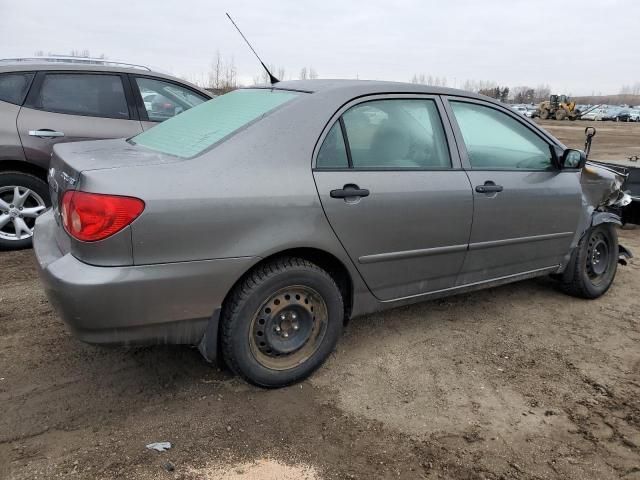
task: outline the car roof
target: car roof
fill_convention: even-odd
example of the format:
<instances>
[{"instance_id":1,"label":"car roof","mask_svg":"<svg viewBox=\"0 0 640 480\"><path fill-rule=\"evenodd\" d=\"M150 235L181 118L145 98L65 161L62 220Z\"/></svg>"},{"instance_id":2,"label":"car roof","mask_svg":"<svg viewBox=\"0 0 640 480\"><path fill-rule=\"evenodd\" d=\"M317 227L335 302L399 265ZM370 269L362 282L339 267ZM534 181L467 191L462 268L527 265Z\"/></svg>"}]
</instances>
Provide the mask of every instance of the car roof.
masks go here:
<instances>
[{"instance_id":1,"label":"car roof","mask_svg":"<svg viewBox=\"0 0 640 480\"><path fill-rule=\"evenodd\" d=\"M45 62L17 61L15 62L0 63L0 74L4 73L23 72L46 71L56 71L63 72L67 71L82 72L98 72L121 73L128 73L140 76L147 76L169 80L187 85L207 96L213 98L211 93L189 82L167 74L141 68L112 65L86 64L68 62Z\"/></svg>"},{"instance_id":2,"label":"car roof","mask_svg":"<svg viewBox=\"0 0 640 480\"><path fill-rule=\"evenodd\" d=\"M418 93L423 94L456 96L480 99L486 101L503 105L494 99L486 96L462 90L445 87L439 87L421 84L388 81L370 80L326 79L315 79L313 80L299 80L281 81L273 85L257 85L246 88L258 88L299 91L310 93L321 93L344 90L355 97L359 95L394 93Z\"/></svg>"}]
</instances>

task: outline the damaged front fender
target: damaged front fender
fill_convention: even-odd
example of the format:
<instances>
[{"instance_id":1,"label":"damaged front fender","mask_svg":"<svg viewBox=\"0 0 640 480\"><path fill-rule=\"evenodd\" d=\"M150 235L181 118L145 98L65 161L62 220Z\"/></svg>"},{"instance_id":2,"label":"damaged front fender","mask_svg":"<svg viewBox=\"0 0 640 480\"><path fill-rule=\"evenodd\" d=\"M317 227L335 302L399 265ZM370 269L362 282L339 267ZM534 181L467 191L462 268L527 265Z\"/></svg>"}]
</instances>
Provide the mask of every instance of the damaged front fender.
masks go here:
<instances>
[{"instance_id":1,"label":"damaged front fender","mask_svg":"<svg viewBox=\"0 0 640 480\"><path fill-rule=\"evenodd\" d=\"M632 198L621 189L628 175L627 170L623 167L610 165L598 162L588 161L582 170L580 181L582 190L582 206L580 220L569 251L557 273L562 273L568 264L575 249L586 232L592 227L605 223L622 224L618 210L631 202ZM630 258L631 252L621 245L620 250L621 254Z\"/></svg>"}]
</instances>

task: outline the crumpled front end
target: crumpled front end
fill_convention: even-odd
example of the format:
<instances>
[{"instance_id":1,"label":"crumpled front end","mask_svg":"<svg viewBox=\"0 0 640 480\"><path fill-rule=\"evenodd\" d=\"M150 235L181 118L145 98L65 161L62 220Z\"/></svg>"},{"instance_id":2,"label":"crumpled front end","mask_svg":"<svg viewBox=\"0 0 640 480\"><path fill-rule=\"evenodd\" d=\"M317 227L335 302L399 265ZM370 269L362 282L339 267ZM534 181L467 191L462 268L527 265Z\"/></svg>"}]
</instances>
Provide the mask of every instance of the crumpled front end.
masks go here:
<instances>
[{"instance_id":1,"label":"crumpled front end","mask_svg":"<svg viewBox=\"0 0 640 480\"><path fill-rule=\"evenodd\" d=\"M597 162L588 161L582 170L581 176L582 198L582 215L572 243L571 249L561 267L561 272L568 263L572 253L585 233L592 227L604 223L614 223L622 226L620 210L630 204L633 199L622 190L629 172L624 167ZM619 245L621 263L626 263L626 259L632 256L631 252L623 246Z\"/></svg>"},{"instance_id":2,"label":"crumpled front end","mask_svg":"<svg viewBox=\"0 0 640 480\"><path fill-rule=\"evenodd\" d=\"M626 168L615 165L610 165L598 162L588 161L582 171L581 178L581 182L583 194L583 204L593 211L599 208L621 208L627 205L631 202L631 197L623 191L623 186L628 176L628 172Z\"/></svg>"}]
</instances>

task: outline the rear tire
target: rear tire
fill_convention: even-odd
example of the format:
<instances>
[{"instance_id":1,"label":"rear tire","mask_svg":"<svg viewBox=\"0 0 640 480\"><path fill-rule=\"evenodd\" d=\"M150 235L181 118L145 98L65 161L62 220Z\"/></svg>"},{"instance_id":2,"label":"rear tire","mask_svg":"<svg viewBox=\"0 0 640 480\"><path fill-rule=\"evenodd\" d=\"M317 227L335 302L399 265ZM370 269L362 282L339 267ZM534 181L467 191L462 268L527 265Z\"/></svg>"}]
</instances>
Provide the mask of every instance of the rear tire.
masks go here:
<instances>
[{"instance_id":1,"label":"rear tire","mask_svg":"<svg viewBox=\"0 0 640 480\"><path fill-rule=\"evenodd\" d=\"M27 208L30 212L38 206L49 207L51 203L47 184L37 176L22 172L11 171L7 172L0 172L0 199L5 203L0 203L0 250L16 250L32 247L33 227L35 223L35 216L26 216ZM22 206L23 210L19 210L15 208L5 209L11 206L15 197L14 188L19 187L19 194L26 195ZM29 232L25 231L16 236L16 229L13 218L24 213L23 217L19 217L28 227Z\"/></svg>"},{"instance_id":2,"label":"rear tire","mask_svg":"<svg viewBox=\"0 0 640 480\"><path fill-rule=\"evenodd\" d=\"M574 251L561 281L562 288L567 294L577 297L588 299L595 299L606 293L612 284L617 270L618 256L618 237L614 226L608 222L594 227L590 228L583 237Z\"/></svg>"},{"instance_id":3,"label":"rear tire","mask_svg":"<svg viewBox=\"0 0 640 480\"><path fill-rule=\"evenodd\" d=\"M545 109L542 109L539 114L539 118L543 120L545 120L549 118L550 114L549 110Z\"/></svg>"},{"instance_id":4,"label":"rear tire","mask_svg":"<svg viewBox=\"0 0 640 480\"><path fill-rule=\"evenodd\" d=\"M249 382L262 387L273 388L286 386L306 378L322 364L334 349L341 333L344 317L343 300L339 289L332 277L318 266L304 259L293 257L285 257L267 263L250 272L233 290L223 306L221 321L221 346L223 359L232 371Z\"/></svg>"},{"instance_id":5,"label":"rear tire","mask_svg":"<svg viewBox=\"0 0 640 480\"><path fill-rule=\"evenodd\" d=\"M565 118L567 115L566 111L562 109L560 109L556 111L555 116L556 120L560 121L565 119Z\"/></svg>"}]
</instances>

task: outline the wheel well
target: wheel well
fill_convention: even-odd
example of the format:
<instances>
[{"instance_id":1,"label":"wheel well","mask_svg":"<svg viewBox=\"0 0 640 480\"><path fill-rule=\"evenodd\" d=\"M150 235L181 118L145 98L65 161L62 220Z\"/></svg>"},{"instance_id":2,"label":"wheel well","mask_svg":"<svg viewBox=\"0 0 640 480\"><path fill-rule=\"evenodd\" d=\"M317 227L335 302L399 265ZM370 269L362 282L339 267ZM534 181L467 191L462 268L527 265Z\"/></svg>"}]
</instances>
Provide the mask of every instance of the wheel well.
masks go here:
<instances>
[{"instance_id":1,"label":"wheel well","mask_svg":"<svg viewBox=\"0 0 640 480\"><path fill-rule=\"evenodd\" d=\"M43 168L24 161L14 160L4 160L0 162L0 172L5 171L15 171L27 173L36 176L42 180L46 183L47 181L47 171Z\"/></svg>"},{"instance_id":2,"label":"wheel well","mask_svg":"<svg viewBox=\"0 0 640 480\"><path fill-rule=\"evenodd\" d=\"M350 273L341 261L333 255L325 251L314 248L295 248L282 251L271 255L263 259L255 265L241 277L230 291L248 275L251 271L260 266L277 258L286 257L295 257L304 259L313 263L324 270L333 278L341 292L344 304L345 312L345 322L349 320L352 309L353 299L353 284Z\"/></svg>"}]
</instances>

